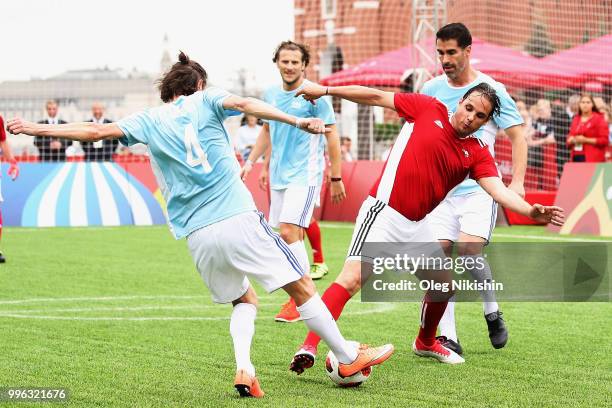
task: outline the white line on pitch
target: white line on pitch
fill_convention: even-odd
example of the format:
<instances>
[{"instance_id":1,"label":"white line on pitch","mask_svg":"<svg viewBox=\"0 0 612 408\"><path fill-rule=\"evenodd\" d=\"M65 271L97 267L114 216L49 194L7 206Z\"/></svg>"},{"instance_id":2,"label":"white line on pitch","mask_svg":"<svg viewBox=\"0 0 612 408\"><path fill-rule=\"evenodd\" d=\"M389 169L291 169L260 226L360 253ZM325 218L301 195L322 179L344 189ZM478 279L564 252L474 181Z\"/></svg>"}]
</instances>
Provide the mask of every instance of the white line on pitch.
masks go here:
<instances>
[{"instance_id":1,"label":"white line on pitch","mask_svg":"<svg viewBox=\"0 0 612 408\"><path fill-rule=\"evenodd\" d=\"M148 299L194 299L198 298L207 299L207 297L203 295L197 295L193 296L187 295L150 295L148 296L114 296L92 297L83 297L61 298L35 298L12 300L4 300L0 301L0 304L11 304L34 303L58 302L87 301L104 301L125 300Z\"/></svg>"},{"instance_id":2,"label":"white line on pitch","mask_svg":"<svg viewBox=\"0 0 612 408\"><path fill-rule=\"evenodd\" d=\"M208 317L200 316L160 316L138 317L119 317L113 316L91 317L69 316L30 315L28 314L16 314L16 311L10 311L6 312L0 312L0 318L34 319L45 320L97 321L179 321L184 320L188 321L209 320L229 320L229 316ZM396 305L392 303L378 303L374 308L358 311L354 311L348 310L344 316L355 316L386 312L394 309ZM259 315L258 319L267 319L271 316L263 316ZM46 312L53 312L53 310L46 310ZM90 311L96 311L95 308Z\"/></svg>"},{"instance_id":3,"label":"white line on pitch","mask_svg":"<svg viewBox=\"0 0 612 408\"><path fill-rule=\"evenodd\" d=\"M514 238L539 240L548 241L576 242L601 242L603 243L612 241L604 239L597 239L585 237L573 237L551 236L525 235L521 235L501 233L493 233L493 237L508 238Z\"/></svg>"}]
</instances>

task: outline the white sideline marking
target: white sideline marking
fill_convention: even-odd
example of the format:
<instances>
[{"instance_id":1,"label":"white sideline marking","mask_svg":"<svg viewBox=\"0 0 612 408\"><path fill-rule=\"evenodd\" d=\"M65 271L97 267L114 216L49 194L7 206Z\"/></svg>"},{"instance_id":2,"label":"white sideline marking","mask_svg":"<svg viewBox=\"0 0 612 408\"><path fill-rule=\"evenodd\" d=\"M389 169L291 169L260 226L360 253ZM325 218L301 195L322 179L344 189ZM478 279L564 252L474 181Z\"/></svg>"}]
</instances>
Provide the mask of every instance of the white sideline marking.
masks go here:
<instances>
[{"instance_id":1,"label":"white sideline marking","mask_svg":"<svg viewBox=\"0 0 612 408\"><path fill-rule=\"evenodd\" d=\"M600 239L596 239L584 237L572 237L550 236L524 235L520 235L500 233L493 233L493 237L508 238L532 239L537 240L551 241L574 242L612 242L611 240Z\"/></svg>"},{"instance_id":2,"label":"white sideline marking","mask_svg":"<svg viewBox=\"0 0 612 408\"><path fill-rule=\"evenodd\" d=\"M201 316L156 316L136 317L106 316L92 317L70 316L34 315L30 313L77 312L124 311L161 310L198 309L206 309L216 307L218 305L184 305L180 306L166 305L123 307L109 307L46 309L0 310L0 318L52 320L99 321L206 321L229 320L230 316L213 316L209 317ZM59 302L88 301L103 301L145 299L192 299L197 298L206 299L206 296L118 296L116 297L84 297L62 298L37 298L1 301L0 304L13 304ZM378 303L374 308L358 311L347 311L344 315L353 316L387 312L397 307L392 303ZM259 303L260 306L280 306L276 303ZM270 316L260 314L259 319L268 319Z\"/></svg>"},{"instance_id":3,"label":"white sideline marking","mask_svg":"<svg viewBox=\"0 0 612 408\"><path fill-rule=\"evenodd\" d=\"M95 297L79 297L57 298L35 298L0 301L0 304L11 304L32 303L61 302L65 301L69 302L78 301L103 301L122 300L145 299L190 299L199 298L206 299L206 296L200 295L196 296L178 295L145 295L141 296L117 296Z\"/></svg>"}]
</instances>

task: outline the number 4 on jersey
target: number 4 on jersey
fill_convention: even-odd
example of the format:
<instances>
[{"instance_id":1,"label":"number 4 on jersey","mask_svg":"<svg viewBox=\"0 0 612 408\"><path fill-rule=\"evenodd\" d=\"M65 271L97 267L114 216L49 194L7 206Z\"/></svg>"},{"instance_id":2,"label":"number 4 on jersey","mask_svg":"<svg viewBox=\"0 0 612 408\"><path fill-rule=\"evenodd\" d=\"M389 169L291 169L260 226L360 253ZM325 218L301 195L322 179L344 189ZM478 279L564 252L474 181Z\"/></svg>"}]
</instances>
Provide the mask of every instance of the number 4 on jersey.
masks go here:
<instances>
[{"instance_id":1,"label":"number 4 on jersey","mask_svg":"<svg viewBox=\"0 0 612 408\"><path fill-rule=\"evenodd\" d=\"M186 152L186 159L188 166L195 167L201 164L206 174L212 171L212 168L207 160L207 156L199 142L194 128L192 124L190 124L185 127L184 141Z\"/></svg>"}]
</instances>

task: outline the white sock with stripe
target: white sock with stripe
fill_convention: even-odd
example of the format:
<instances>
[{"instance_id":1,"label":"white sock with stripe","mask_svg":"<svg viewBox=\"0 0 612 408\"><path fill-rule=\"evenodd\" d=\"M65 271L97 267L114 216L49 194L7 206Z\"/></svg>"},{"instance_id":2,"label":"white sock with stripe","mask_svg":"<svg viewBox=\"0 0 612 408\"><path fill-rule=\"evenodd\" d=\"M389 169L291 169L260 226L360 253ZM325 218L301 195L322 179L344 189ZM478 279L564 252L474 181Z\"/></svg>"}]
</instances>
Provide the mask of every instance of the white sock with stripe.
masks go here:
<instances>
[{"instance_id":1,"label":"white sock with stripe","mask_svg":"<svg viewBox=\"0 0 612 408\"><path fill-rule=\"evenodd\" d=\"M230 333L232 337L234 346L235 357L237 369L243 369L251 376L255 376L255 369L250 359L250 352L251 344L255 331L255 320L257 312L255 305L248 303L240 303L233 307L230 323Z\"/></svg>"},{"instance_id":2,"label":"white sock with stripe","mask_svg":"<svg viewBox=\"0 0 612 408\"><path fill-rule=\"evenodd\" d=\"M326 343L336 356L339 362L346 364L353 362L357 357L357 351L348 344L340 332L336 322L318 294L315 294L306 302L297 308L304 322L310 330L319 335Z\"/></svg>"},{"instance_id":3,"label":"white sock with stripe","mask_svg":"<svg viewBox=\"0 0 612 408\"><path fill-rule=\"evenodd\" d=\"M455 310L455 296L453 295L449 300L443 315L439 323L440 336L444 336L453 341L457 342L457 337L454 308Z\"/></svg>"},{"instance_id":4,"label":"white sock with stripe","mask_svg":"<svg viewBox=\"0 0 612 408\"><path fill-rule=\"evenodd\" d=\"M291 251L297 259L305 274L309 274L310 265L309 260L304 241L302 239L292 243L287 245Z\"/></svg>"}]
</instances>

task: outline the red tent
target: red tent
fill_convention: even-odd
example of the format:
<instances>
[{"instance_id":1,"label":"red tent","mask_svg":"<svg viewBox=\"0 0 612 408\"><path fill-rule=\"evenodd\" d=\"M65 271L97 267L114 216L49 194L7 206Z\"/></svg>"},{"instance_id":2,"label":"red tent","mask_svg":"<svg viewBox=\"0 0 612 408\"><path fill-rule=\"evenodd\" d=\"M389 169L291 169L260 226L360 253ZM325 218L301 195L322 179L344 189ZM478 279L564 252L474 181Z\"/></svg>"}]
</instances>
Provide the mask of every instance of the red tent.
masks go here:
<instances>
[{"instance_id":1,"label":"red tent","mask_svg":"<svg viewBox=\"0 0 612 408\"><path fill-rule=\"evenodd\" d=\"M612 83L612 65L610 57L612 54L612 34L603 36L584 44L579 45L573 48L555 53L544 58L543 61L551 70L564 73L580 84L589 81L597 81L603 83Z\"/></svg>"},{"instance_id":2,"label":"red tent","mask_svg":"<svg viewBox=\"0 0 612 408\"><path fill-rule=\"evenodd\" d=\"M471 62L474 68L489 75L510 87L524 88L529 87L541 87L556 88L568 86L572 80L562 72L550 69L549 64L542 64L540 60L525 53L477 39L473 39ZM320 80L323 84L333 86L356 84L371 86L386 86L399 87L402 76L407 70L414 68L413 59L413 46L410 45L366 60L355 66L335 73ZM436 60L434 64L424 64L429 72L437 72L439 64ZM424 40L424 48L434 48L433 39Z\"/></svg>"}]
</instances>

